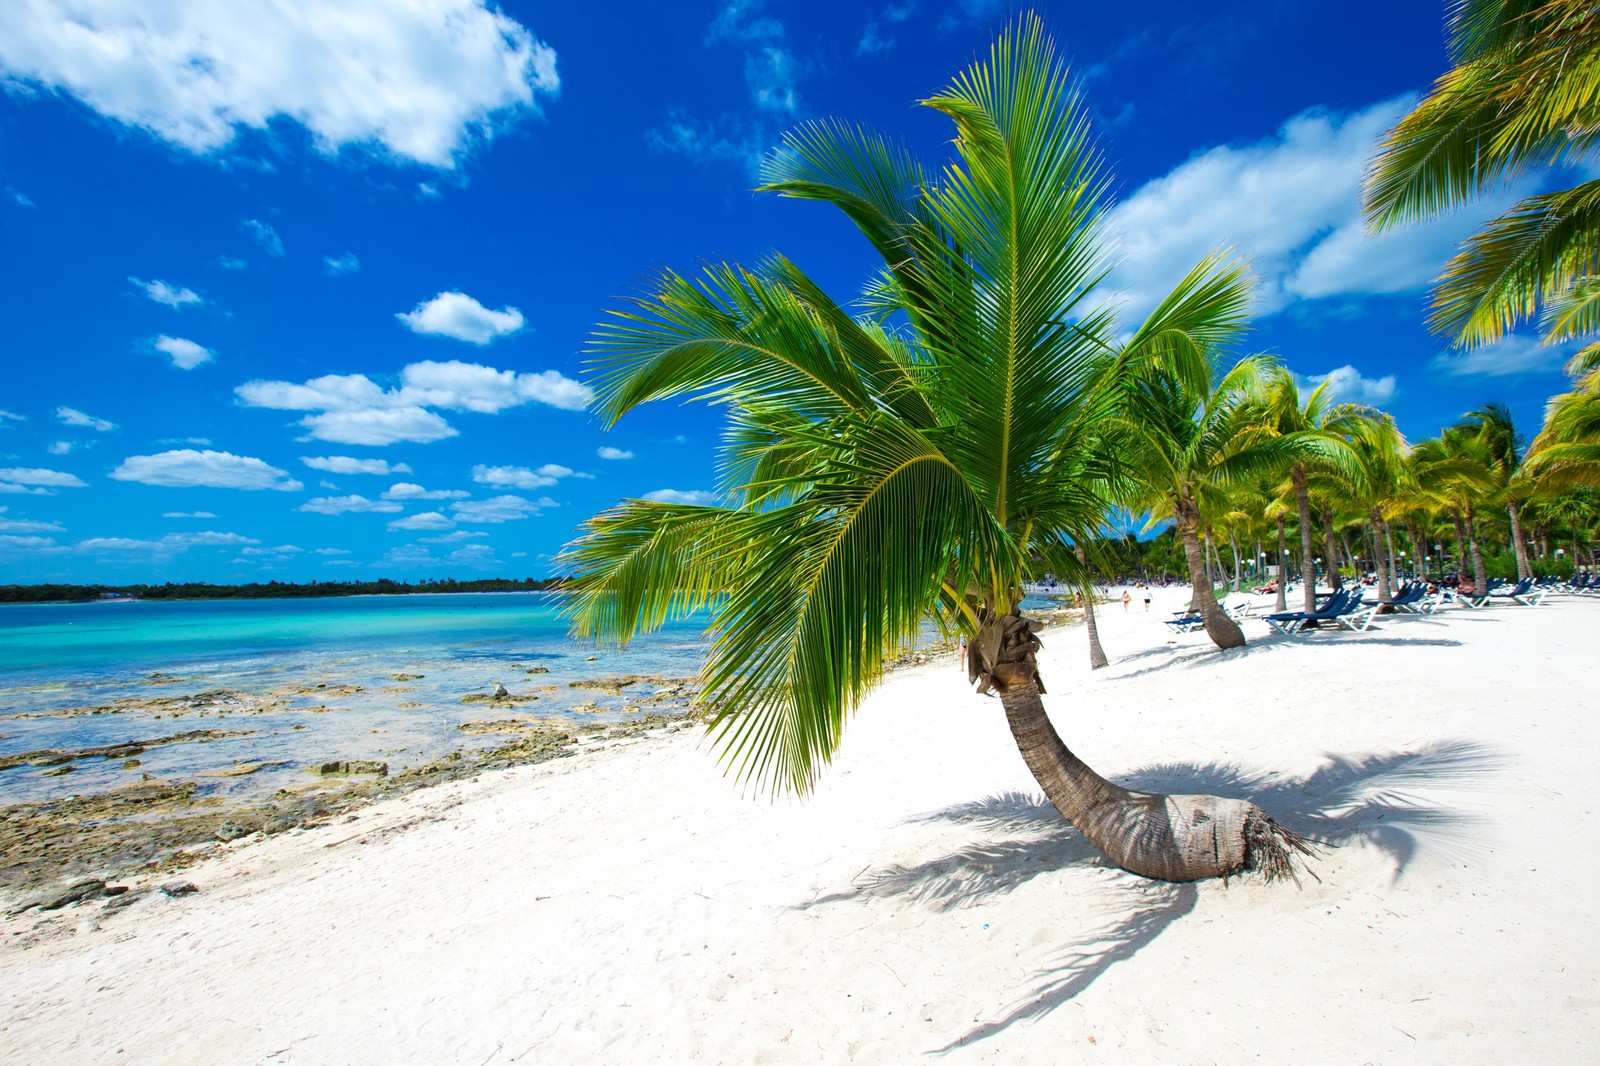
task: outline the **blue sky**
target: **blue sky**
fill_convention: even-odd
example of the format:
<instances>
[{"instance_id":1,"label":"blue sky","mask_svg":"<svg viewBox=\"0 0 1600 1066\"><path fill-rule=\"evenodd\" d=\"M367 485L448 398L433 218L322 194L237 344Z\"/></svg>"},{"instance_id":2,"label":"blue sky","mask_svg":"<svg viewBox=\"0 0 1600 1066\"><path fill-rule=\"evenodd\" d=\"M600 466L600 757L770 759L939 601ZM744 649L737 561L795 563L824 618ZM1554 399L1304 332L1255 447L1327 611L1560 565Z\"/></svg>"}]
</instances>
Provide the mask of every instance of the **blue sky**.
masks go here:
<instances>
[{"instance_id":1,"label":"blue sky","mask_svg":"<svg viewBox=\"0 0 1600 1066\"><path fill-rule=\"evenodd\" d=\"M717 416L700 406L650 405L605 433L587 411L583 348L597 320L660 268L784 252L839 296L855 293L873 265L869 249L831 208L752 193L757 159L792 124L831 115L874 126L941 160L951 133L937 114L914 106L985 48L1017 8L974 0L908 0L876 5L746 0L667 4L485 6L472 0L242 0L224 5L152 0L9 0L0 11L0 286L5 305L0 403L0 583L543 576L580 521L622 497L696 498L714 487ZM1265 1L1200 4L1157 1L1140 5L1053 3L1037 8L1080 78L1116 189L1121 262L1107 289L1135 316L1212 246L1230 244L1251 258L1261 279L1251 350L1273 351L1309 381L1333 373L1342 397L1384 406L1417 439L1491 398L1505 400L1530 432L1548 395L1562 388L1562 355L1517 335L1493 349L1453 354L1423 328L1426 287L1453 246L1507 197L1373 241L1361 232L1357 189L1372 143L1446 67L1441 4Z\"/></svg>"}]
</instances>

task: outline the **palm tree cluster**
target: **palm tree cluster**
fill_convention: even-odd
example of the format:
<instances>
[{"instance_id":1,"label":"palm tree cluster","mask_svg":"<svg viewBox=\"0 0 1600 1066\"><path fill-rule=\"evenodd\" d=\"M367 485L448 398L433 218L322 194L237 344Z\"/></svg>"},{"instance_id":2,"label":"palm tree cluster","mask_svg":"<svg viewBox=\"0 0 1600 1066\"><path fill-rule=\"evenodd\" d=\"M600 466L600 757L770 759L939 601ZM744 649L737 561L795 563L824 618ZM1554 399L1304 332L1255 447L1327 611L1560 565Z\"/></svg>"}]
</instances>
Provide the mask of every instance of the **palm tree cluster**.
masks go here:
<instances>
[{"instance_id":1,"label":"palm tree cluster","mask_svg":"<svg viewBox=\"0 0 1600 1066\"><path fill-rule=\"evenodd\" d=\"M1122 868L1176 882L1253 871L1287 876L1304 842L1243 799L1134 793L1099 776L1068 750L1044 709L1037 622L1021 613L1022 590L1048 572L1089 592L1117 514L1171 518L1207 631L1221 649L1244 644L1242 631L1216 604L1224 542L1238 582L1243 550L1276 532L1280 555L1294 542L1309 601L1315 561L1355 558L1350 531L1370 542L1380 574L1394 568L1394 536L1415 547L1458 527L1478 546L1499 518L1554 530L1555 512L1533 514L1517 479L1527 464L1485 416L1431 449L1409 448L1387 415L1333 402L1326 383L1306 392L1276 359L1238 353L1252 286L1246 266L1223 249L1202 259L1141 323L1125 323L1098 291L1110 265L1108 176L1090 138L1084 108L1038 18L1024 17L943 91L922 102L953 122L955 160L935 170L880 135L836 122L813 122L792 132L764 164L764 189L843 210L883 263L855 305L840 305L789 259L662 273L648 292L613 311L594 338L596 406L607 425L644 402L684 396L719 406L725 417L718 505L629 500L592 518L564 557L575 634L618 643L686 612L709 611L711 640L700 691L710 730L731 770L758 787L806 792L838 747L847 720L892 658L930 623L965 642L968 679L979 692L996 695L1024 760L1058 811Z\"/></svg>"}]
</instances>

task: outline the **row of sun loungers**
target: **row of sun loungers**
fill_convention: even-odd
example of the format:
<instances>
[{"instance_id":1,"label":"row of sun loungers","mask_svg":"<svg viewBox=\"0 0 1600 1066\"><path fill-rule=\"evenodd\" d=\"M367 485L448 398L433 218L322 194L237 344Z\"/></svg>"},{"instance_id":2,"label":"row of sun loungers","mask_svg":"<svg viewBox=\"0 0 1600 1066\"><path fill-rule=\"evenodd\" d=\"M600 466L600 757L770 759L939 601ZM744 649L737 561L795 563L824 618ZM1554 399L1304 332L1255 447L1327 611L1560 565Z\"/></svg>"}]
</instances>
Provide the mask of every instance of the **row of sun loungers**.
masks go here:
<instances>
[{"instance_id":1,"label":"row of sun loungers","mask_svg":"<svg viewBox=\"0 0 1600 1066\"><path fill-rule=\"evenodd\" d=\"M1406 583L1394 594L1388 604L1395 614L1432 614L1453 601L1471 609L1481 609L1498 603L1537 607L1552 592L1600 596L1600 575L1584 574L1565 584L1556 579L1525 579L1512 585L1492 589L1480 596L1444 590L1430 594L1425 583ZM1384 605L1380 600L1363 600L1361 587L1355 587L1317 596L1324 601L1315 611L1285 611L1262 616L1269 626L1284 635L1293 636L1320 630L1367 631ZM1203 629L1204 618L1196 612L1181 612L1164 623L1180 634ZM1220 606L1235 622L1253 616L1254 605L1247 600Z\"/></svg>"}]
</instances>

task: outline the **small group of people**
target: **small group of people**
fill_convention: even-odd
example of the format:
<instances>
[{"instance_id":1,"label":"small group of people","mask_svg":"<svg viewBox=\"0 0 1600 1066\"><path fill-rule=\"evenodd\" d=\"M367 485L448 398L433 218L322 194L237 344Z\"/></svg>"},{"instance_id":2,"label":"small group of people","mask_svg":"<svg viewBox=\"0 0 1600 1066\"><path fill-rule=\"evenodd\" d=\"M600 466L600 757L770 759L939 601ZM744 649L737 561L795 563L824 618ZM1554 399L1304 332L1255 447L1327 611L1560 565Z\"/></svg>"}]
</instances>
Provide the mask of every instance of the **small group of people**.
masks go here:
<instances>
[{"instance_id":1,"label":"small group of people","mask_svg":"<svg viewBox=\"0 0 1600 1066\"><path fill-rule=\"evenodd\" d=\"M1142 590L1144 609L1149 612L1152 600L1152 593L1148 584L1142 581L1138 583L1138 588ZM1121 598L1125 614L1129 611L1133 598L1131 591L1125 588Z\"/></svg>"}]
</instances>

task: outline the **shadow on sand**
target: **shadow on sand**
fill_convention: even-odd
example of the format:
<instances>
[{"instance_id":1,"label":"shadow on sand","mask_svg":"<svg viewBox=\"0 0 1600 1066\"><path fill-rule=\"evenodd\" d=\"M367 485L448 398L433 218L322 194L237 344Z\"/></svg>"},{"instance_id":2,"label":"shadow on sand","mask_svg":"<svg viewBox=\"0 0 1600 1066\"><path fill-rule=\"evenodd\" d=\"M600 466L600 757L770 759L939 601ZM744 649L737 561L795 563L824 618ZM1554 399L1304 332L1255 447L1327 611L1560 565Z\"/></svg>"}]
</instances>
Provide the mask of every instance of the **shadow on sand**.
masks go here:
<instances>
[{"instance_id":1,"label":"shadow on sand","mask_svg":"<svg viewBox=\"0 0 1600 1066\"><path fill-rule=\"evenodd\" d=\"M1245 646L1224 651L1217 648L1201 635L1202 640L1175 646L1174 642L1119 657L1115 660L1113 680L1140 677L1171 670L1207 667L1237 657L1270 654L1303 646L1348 643L1411 648L1420 647L1459 647L1462 642L1457 639L1442 637L1392 637L1381 635L1376 629L1361 633L1346 630L1324 630L1292 637L1276 633L1251 639ZM1148 665L1123 667L1151 659Z\"/></svg>"},{"instance_id":2,"label":"shadow on sand","mask_svg":"<svg viewBox=\"0 0 1600 1066\"><path fill-rule=\"evenodd\" d=\"M1326 764L1303 779L1250 773L1222 764L1162 764L1143 769L1118 782L1141 791L1207 793L1251 799L1279 821L1330 848L1357 841L1379 849L1393 861L1396 880L1414 860L1428 835L1464 836L1473 823L1472 815L1423 801L1407 789L1428 786L1446 789L1469 787L1504 767L1504 760L1488 748L1468 741L1442 741L1412 750L1362 756L1328 755ZM800 909L865 898L903 897L945 912L1018 888L1040 875L1072 866L1110 867L1109 863L1040 796L1010 792L933 812L917 822L962 822L988 839L914 866L887 866L862 875L851 889L821 896ZM1048 967L1036 972L1034 983L1003 1016L981 1023L932 1053L942 1053L1000 1033L1016 1022L1037 1018L1074 998L1114 965L1130 957L1195 908L1200 893L1193 884L1167 884L1122 873L1117 881L1126 899L1114 918L1099 928L1083 930Z\"/></svg>"}]
</instances>

